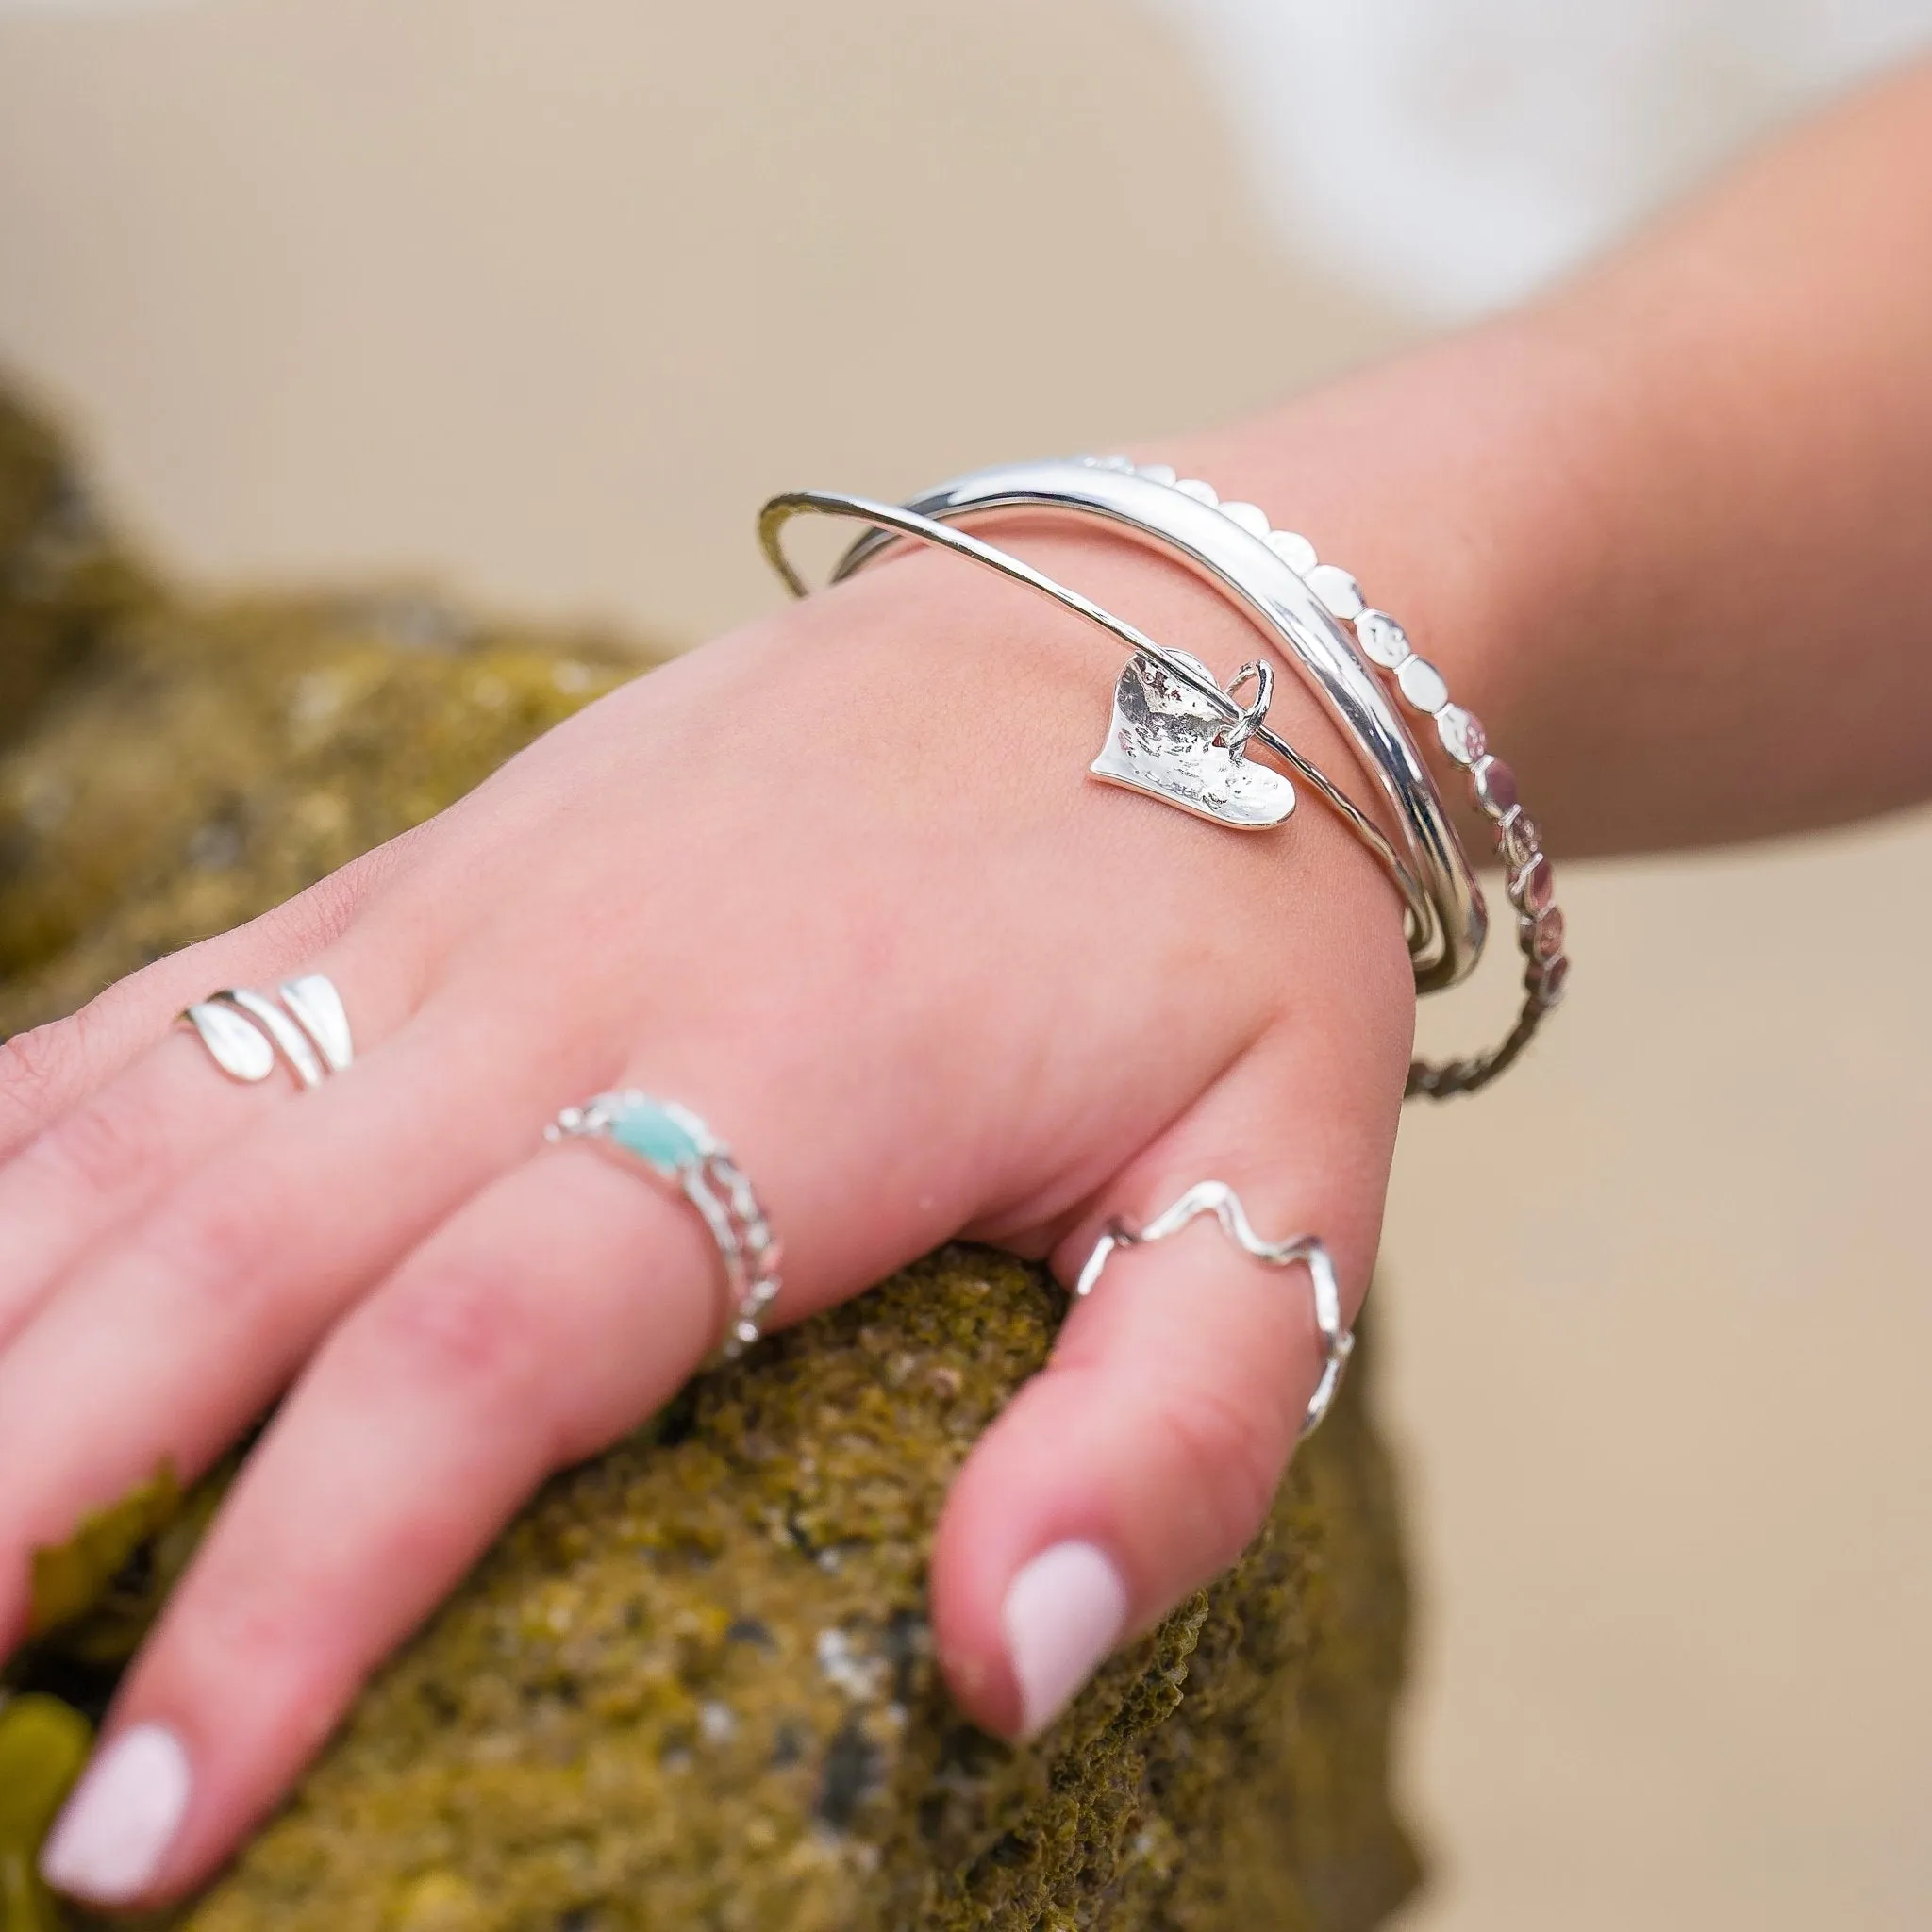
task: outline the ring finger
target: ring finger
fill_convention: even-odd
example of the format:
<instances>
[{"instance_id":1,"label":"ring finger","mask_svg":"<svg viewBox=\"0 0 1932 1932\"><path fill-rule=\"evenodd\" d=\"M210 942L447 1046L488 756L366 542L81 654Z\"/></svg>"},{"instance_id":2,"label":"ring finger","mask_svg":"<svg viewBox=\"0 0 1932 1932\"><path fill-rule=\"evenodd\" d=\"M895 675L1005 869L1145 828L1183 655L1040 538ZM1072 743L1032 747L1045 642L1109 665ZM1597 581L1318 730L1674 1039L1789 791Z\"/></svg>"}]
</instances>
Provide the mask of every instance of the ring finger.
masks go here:
<instances>
[{"instance_id":1,"label":"ring finger","mask_svg":"<svg viewBox=\"0 0 1932 1932\"><path fill-rule=\"evenodd\" d=\"M0 1466L17 1472L0 1513L0 1642L23 1624L28 1552L65 1539L86 1514L151 1475L164 1459L186 1478L205 1467L274 1400L331 1324L437 1223L525 1152L530 1122L554 1104L551 1082L574 1079L570 1051L512 1059L502 1052L501 1021L434 1006L360 1060L351 1074L266 1110L257 1130L225 1144L71 1272L0 1354ZM203 1082L221 1078L207 1067L189 1070Z\"/></svg>"},{"instance_id":2,"label":"ring finger","mask_svg":"<svg viewBox=\"0 0 1932 1932\"><path fill-rule=\"evenodd\" d=\"M441 1600L543 1476L611 1441L675 1392L719 1333L719 1258L697 1217L609 1158L575 1146L541 1157L500 1179L434 1234L328 1341L253 1455L215 1529L125 1687L95 1764L50 1840L46 1871L57 1886L106 1906L173 1896L198 1882L291 1781L345 1709L371 1668Z\"/></svg>"}]
</instances>

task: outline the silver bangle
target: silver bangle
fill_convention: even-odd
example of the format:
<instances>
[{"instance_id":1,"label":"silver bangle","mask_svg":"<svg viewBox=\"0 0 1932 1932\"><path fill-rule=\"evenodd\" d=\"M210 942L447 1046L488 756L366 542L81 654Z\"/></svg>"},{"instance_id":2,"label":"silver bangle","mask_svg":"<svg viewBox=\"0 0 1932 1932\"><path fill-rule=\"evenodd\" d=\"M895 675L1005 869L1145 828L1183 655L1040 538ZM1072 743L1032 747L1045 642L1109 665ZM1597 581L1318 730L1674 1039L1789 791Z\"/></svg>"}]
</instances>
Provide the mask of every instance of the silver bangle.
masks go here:
<instances>
[{"instance_id":1,"label":"silver bangle","mask_svg":"<svg viewBox=\"0 0 1932 1932\"><path fill-rule=\"evenodd\" d=\"M1044 510L1097 521L1185 564L1245 610L1307 679L1386 797L1425 902L1407 937L1419 992L1458 984L1477 964L1488 919L1480 893L1434 778L1380 681L1364 663L1348 634L1300 574L1305 541L1288 535L1271 542L1265 514L1250 504L1221 505L1210 486L1188 478L1184 489L1161 467L1147 475L1124 458L1050 459L1005 465L956 479L910 501L906 510L941 524L1006 512ZM835 583L856 573L892 543L892 535L875 531L858 539L831 575Z\"/></svg>"},{"instance_id":2,"label":"silver bangle","mask_svg":"<svg viewBox=\"0 0 1932 1932\"><path fill-rule=\"evenodd\" d=\"M1320 561L1312 544L1298 533L1275 531L1262 519L1263 540L1279 554L1298 558L1303 579L1335 619L1348 626L1357 650L1381 675L1406 710L1430 723L1443 752L1468 777L1472 805L1491 824L1517 920L1518 945L1524 963L1522 1006L1510 1032L1492 1049L1444 1063L1412 1061L1406 1092L1438 1099L1479 1090L1511 1065L1564 994L1569 974L1564 916L1556 902L1553 866L1541 848L1540 829L1522 808L1514 769L1489 753L1485 728L1476 715L1451 701L1446 681L1435 666L1414 652L1401 625L1385 612L1368 607L1355 577L1340 566ZM1214 500L1208 486L1178 478L1169 465L1136 466L1124 456L1080 459L1086 466L1110 471L1130 471L1180 493ZM1253 507L1223 505L1223 514Z\"/></svg>"},{"instance_id":3,"label":"silver bangle","mask_svg":"<svg viewBox=\"0 0 1932 1932\"><path fill-rule=\"evenodd\" d=\"M1414 653L1396 620L1367 606L1352 575L1321 560L1305 536L1273 528L1257 505L1221 502L1211 486L1160 464L1139 466L1124 456L1009 466L960 479L915 501L911 508L935 518L1005 508L1053 508L1098 518L1181 557L1257 615L1289 644L1391 793L1445 924L1448 969L1460 950L1467 958L1458 970L1416 973L1419 991L1453 984L1473 967L1487 930L1482 900L1436 790L1399 718L1387 720L1420 782L1409 791L1399 764L1383 764L1383 736L1367 734L1341 703L1348 680L1333 685L1322 675L1321 629L1306 635L1289 610L1239 578L1243 569L1267 575L1262 554L1286 565L1314 600L1327 629L1341 625L1353 665L1373 664L1404 709L1430 721L1445 754L1468 774L1473 802L1493 828L1524 962L1519 1015L1503 1041L1486 1051L1441 1063L1412 1060L1405 1092L1438 1099L1479 1090L1514 1063L1565 992L1569 972L1563 915L1555 901L1554 874L1535 824L1522 809L1512 768L1490 754L1480 720L1453 702L1440 672ZM855 545L834 573L834 582L861 567L891 540L872 534ZM1252 541L1227 538L1230 526Z\"/></svg>"},{"instance_id":4,"label":"silver bangle","mask_svg":"<svg viewBox=\"0 0 1932 1932\"><path fill-rule=\"evenodd\" d=\"M1513 768L1489 753L1486 730L1475 714L1451 701L1446 681L1435 666L1415 653L1397 620L1368 606L1354 576L1337 565L1320 563L1310 544L1305 579L1337 619L1349 625L1360 653L1383 674L1407 710L1432 723L1444 754L1467 774L1472 803L1493 827L1496 852L1506 873L1507 894L1517 913L1518 948L1524 962L1522 1001L1516 1021L1501 1043L1481 1053L1442 1063L1412 1060L1406 1094L1440 1098L1477 1091L1505 1071L1527 1046L1544 1018L1562 999L1569 976L1565 917L1556 901L1553 866L1541 848L1541 830L1523 809Z\"/></svg>"},{"instance_id":5,"label":"silver bangle","mask_svg":"<svg viewBox=\"0 0 1932 1932\"><path fill-rule=\"evenodd\" d=\"M1327 803L1389 874L1404 904L1406 928L1412 936L1431 930L1434 912L1419 882L1382 830L1350 798L1264 722L1273 675L1264 664L1244 666L1226 689L1217 684L1205 665L1186 653L1168 649L1090 600L1009 554L912 509L841 492L792 491L770 499L760 511L759 537L767 557L795 595L806 596L809 590L784 554L781 536L788 521L802 513L862 521L895 539L915 540L974 561L1048 598L1125 644L1133 654L1116 687L1116 710L1135 673L1135 659L1143 658L1197 698L1228 727L1220 734L1236 759L1251 738L1275 753ZM1243 821L1217 810L1203 812L1224 824L1278 823L1292 808L1291 796L1275 819ZM1261 695L1244 707L1234 693L1251 675L1261 680ZM1158 794L1187 809L1202 809L1200 804L1165 786ZM1111 777L1102 757L1092 768L1096 775Z\"/></svg>"}]
</instances>

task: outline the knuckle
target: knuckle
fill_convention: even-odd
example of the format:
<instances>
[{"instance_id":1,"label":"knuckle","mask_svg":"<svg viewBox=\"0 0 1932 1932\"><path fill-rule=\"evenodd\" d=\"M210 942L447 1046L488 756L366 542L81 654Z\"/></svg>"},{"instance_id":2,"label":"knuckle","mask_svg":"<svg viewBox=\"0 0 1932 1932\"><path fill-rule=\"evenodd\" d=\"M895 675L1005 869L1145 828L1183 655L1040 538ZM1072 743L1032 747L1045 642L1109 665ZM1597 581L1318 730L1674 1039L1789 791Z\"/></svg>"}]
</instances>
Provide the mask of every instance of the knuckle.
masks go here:
<instances>
[{"instance_id":1,"label":"knuckle","mask_svg":"<svg viewBox=\"0 0 1932 1932\"><path fill-rule=\"evenodd\" d=\"M341 1657L345 1622L341 1604L325 1576L296 1576L301 1595L280 1577L266 1582L259 1576L231 1579L223 1590L203 1591L185 1632L177 1624L175 1641L187 1654L181 1674L196 1685L222 1686L246 1680L276 1710L276 1730L306 1756L320 1746L336 1724L360 1673L361 1659Z\"/></svg>"},{"instance_id":2,"label":"knuckle","mask_svg":"<svg viewBox=\"0 0 1932 1932\"><path fill-rule=\"evenodd\" d=\"M1230 1560L1255 1538L1270 1509L1285 1465L1287 1447L1278 1420L1263 1407L1212 1385L1197 1385L1171 1392L1153 1417L1154 1434L1162 1453L1181 1474L1188 1493L1196 1499L1200 1520L1218 1557Z\"/></svg>"},{"instance_id":3,"label":"knuckle","mask_svg":"<svg viewBox=\"0 0 1932 1932\"><path fill-rule=\"evenodd\" d=\"M300 1649L312 1631L298 1604L283 1587L280 1576L254 1577L235 1574L231 1565L229 1574L205 1585L192 1600L193 1628L202 1640L201 1648L210 1663L255 1675Z\"/></svg>"},{"instance_id":4,"label":"knuckle","mask_svg":"<svg viewBox=\"0 0 1932 1932\"><path fill-rule=\"evenodd\" d=\"M40 1131L59 1108L76 1078L84 1058L84 1023L80 1015L0 1040L0 1134L23 1136Z\"/></svg>"},{"instance_id":5,"label":"knuckle","mask_svg":"<svg viewBox=\"0 0 1932 1932\"><path fill-rule=\"evenodd\" d=\"M42 1132L27 1157L45 1168L51 1180L75 1182L88 1193L108 1194L122 1187L154 1155L161 1125L151 1110L122 1097L110 1102L95 1099L67 1114Z\"/></svg>"},{"instance_id":6,"label":"knuckle","mask_svg":"<svg viewBox=\"0 0 1932 1932\"><path fill-rule=\"evenodd\" d=\"M473 1264L430 1266L401 1279L368 1307L362 1345L379 1358L386 1376L400 1373L410 1384L464 1396L522 1391L534 1380L543 1351L540 1324L525 1301L491 1266Z\"/></svg>"},{"instance_id":7,"label":"knuckle","mask_svg":"<svg viewBox=\"0 0 1932 1932\"><path fill-rule=\"evenodd\" d=\"M137 1248L186 1286L226 1303L240 1289L259 1286L277 1278L275 1257L286 1240L273 1203L244 1188L225 1186L220 1189L206 1187L175 1197L147 1218L132 1238Z\"/></svg>"},{"instance_id":8,"label":"knuckle","mask_svg":"<svg viewBox=\"0 0 1932 1932\"><path fill-rule=\"evenodd\" d=\"M290 958L308 958L330 949L352 927L373 888L394 861L391 847L381 847L336 870L265 914L257 923L258 933L270 940L277 953Z\"/></svg>"}]
</instances>

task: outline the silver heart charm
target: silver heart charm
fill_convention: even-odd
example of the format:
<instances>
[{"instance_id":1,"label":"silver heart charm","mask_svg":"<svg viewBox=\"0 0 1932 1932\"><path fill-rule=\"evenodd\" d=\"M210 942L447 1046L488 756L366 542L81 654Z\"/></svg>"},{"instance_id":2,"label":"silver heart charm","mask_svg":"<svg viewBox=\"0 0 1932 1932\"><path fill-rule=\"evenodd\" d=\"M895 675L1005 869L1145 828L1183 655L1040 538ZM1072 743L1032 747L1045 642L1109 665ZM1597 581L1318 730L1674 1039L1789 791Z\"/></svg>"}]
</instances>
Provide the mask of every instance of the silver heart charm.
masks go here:
<instances>
[{"instance_id":1,"label":"silver heart charm","mask_svg":"<svg viewBox=\"0 0 1932 1932\"><path fill-rule=\"evenodd\" d=\"M1158 663L1138 655L1129 659L1117 683L1108 740L1089 770L1095 777L1157 798L1234 829L1261 829L1280 824L1293 812L1294 788L1286 775L1246 758L1244 741L1264 718L1272 690L1272 675L1265 665L1245 667L1229 689L1230 696L1250 676L1257 678L1260 691L1238 723L1227 718L1203 694L1181 683ZM1212 682L1212 674L1193 657L1177 651L1171 654Z\"/></svg>"}]
</instances>

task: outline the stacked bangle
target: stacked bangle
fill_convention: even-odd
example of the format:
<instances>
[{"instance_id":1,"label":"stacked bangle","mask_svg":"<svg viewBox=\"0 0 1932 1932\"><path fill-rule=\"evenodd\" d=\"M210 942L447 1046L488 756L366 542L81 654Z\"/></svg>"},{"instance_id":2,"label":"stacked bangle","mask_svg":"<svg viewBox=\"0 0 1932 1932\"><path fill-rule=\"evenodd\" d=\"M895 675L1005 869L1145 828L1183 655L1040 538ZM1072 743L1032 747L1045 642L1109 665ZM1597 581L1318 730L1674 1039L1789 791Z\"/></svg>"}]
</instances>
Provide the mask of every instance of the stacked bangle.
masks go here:
<instances>
[{"instance_id":1,"label":"stacked bangle","mask_svg":"<svg viewBox=\"0 0 1932 1932\"><path fill-rule=\"evenodd\" d=\"M1562 998L1569 974L1564 915L1555 900L1554 868L1541 847L1540 829L1522 807L1514 770L1488 751L1487 732L1475 714L1451 701L1446 681L1434 665L1414 652L1401 625L1387 613L1368 606L1355 576L1336 564L1320 562L1313 545L1298 533L1275 531L1252 505L1218 506L1249 529L1260 516L1259 536L1278 554L1294 558L1304 581L1333 616L1349 626L1361 655L1382 674L1407 709L1431 722L1442 751L1467 776L1472 803L1492 828L1497 856L1504 869L1524 962L1523 999L1516 1022L1501 1042L1482 1053L1438 1064L1418 1059L1411 1064L1407 1092L1439 1099L1477 1090L1505 1071L1527 1046L1545 1016ZM1169 465L1136 466L1124 456L1082 459L1083 467L1127 471L1199 500L1215 500L1208 485L1179 478Z\"/></svg>"},{"instance_id":2,"label":"stacked bangle","mask_svg":"<svg viewBox=\"0 0 1932 1932\"><path fill-rule=\"evenodd\" d=\"M782 527L792 516L808 512L865 522L891 535L921 541L976 562L1043 595L1112 636L1220 713L1231 738L1253 739L1266 745L1324 797L1390 875L1404 902L1407 925L1411 934L1429 931L1432 910L1415 876L1374 821L1265 723L1266 691L1273 682L1265 665L1246 666L1228 689L1216 684L1205 666L1184 653L1171 651L1074 591L1007 553L910 509L836 492L796 491L770 499L760 516L760 538L769 558L796 595L807 595L807 589L782 550ZM1232 693L1251 672L1265 674L1269 681L1258 707L1243 707Z\"/></svg>"},{"instance_id":3,"label":"stacked bangle","mask_svg":"<svg viewBox=\"0 0 1932 1932\"><path fill-rule=\"evenodd\" d=\"M1514 770L1487 750L1487 732L1476 715L1451 701L1446 682L1436 667L1414 652L1401 625L1387 613L1368 606L1354 576L1337 565L1319 563L1310 544L1305 580L1335 616L1350 625L1363 656L1384 673L1407 709L1432 722L1443 752L1467 776L1472 803L1491 824L1517 921L1519 948L1524 962L1522 1007L1511 1031L1496 1046L1477 1055L1439 1064L1412 1061L1407 1091L1437 1098L1475 1091L1503 1072L1529 1043L1546 1013L1560 1002L1568 978L1564 915L1556 902L1553 866L1541 848L1540 830L1522 807Z\"/></svg>"},{"instance_id":4,"label":"stacked bangle","mask_svg":"<svg viewBox=\"0 0 1932 1932\"><path fill-rule=\"evenodd\" d=\"M1092 521L1176 558L1237 604L1303 676L1349 741L1390 808L1424 903L1410 906L1408 942L1418 991L1431 991L1458 983L1474 969L1484 944L1487 917L1479 891L1433 778L1382 684L1367 668L1352 640L1301 574L1298 537L1269 542L1265 515L1253 505L1222 506L1206 483L1168 483L1164 470L1146 476L1124 458L1031 461L974 473L914 498L905 510L941 524L1041 511ZM832 581L841 581L877 557L894 541L894 532L879 529L860 539L836 566Z\"/></svg>"},{"instance_id":5,"label":"stacked bangle","mask_svg":"<svg viewBox=\"0 0 1932 1932\"><path fill-rule=\"evenodd\" d=\"M1208 484L1112 457L1024 463L974 474L896 508L833 492L799 491L772 499L761 515L760 536L769 558L797 595L808 588L782 554L780 533L789 517L808 510L873 524L836 567L834 582L852 575L893 543L908 538L948 548L1051 597L1113 636L1224 718L1237 745L1252 737L1266 744L1317 789L1385 866L1404 897L1417 990L1427 992L1460 981L1476 964L1488 930L1483 900L1434 780L1396 707L1430 720L1444 753L1468 774L1475 805L1494 827L1525 960L1523 1007L1509 1035L1491 1050L1441 1064L1412 1062L1407 1092L1439 1098L1480 1089L1516 1059L1562 993L1568 970L1551 866L1517 797L1513 772L1489 753L1480 721L1452 701L1440 672L1414 653L1398 623L1367 606L1352 575L1318 558L1305 537L1274 529L1256 505L1222 502ZM1244 708L1232 693L1258 667L1249 667L1225 690L1195 659L1159 645L1082 596L949 524L1003 512L1043 510L1098 520L1181 559L1241 607L1304 676L1346 733L1394 814L1407 863L1355 805L1265 724L1266 684L1256 705ZM1177 792L1161 788L1171 802L1197 808Z\"/></svg>"}]
</instances>

